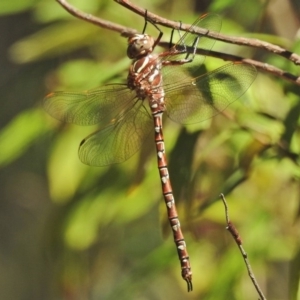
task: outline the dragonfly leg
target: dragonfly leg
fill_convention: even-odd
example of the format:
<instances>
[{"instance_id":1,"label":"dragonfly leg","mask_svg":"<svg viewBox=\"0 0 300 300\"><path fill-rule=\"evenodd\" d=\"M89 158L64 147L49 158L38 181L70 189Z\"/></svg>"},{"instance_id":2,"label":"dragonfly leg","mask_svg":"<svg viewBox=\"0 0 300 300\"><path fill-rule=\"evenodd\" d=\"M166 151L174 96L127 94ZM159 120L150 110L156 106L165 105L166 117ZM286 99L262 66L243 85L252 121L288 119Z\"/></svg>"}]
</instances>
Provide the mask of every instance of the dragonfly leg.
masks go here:
<instances>
[{"instance_id":1,"label":"dragonfly leg","mask_svg":"<svg viewBox=\"0 0 300 300\"><path fill-rule=\"evenodd\" d=\"M163 35L163 33L160 29L152 20L148 20L148 12L149 11L145 10L145 18L144 16L145 22L144 27L142 32L144 35L147 27L148 22L150 22L159 32L159 34L157 38L154 43L153 48L154 49L160 41Z\"/></svg>"},{"instance_id":2,"label":"dragonfly leg","mask_svg":"<svg viewBox=\"0 0 300 300\"><path fill-rule=\"evenodd\" d=\"M195 39L191 48L192 48L193 52L191 52L187 51L187 54L185 58L186 62L191 62L193 61L196 54L197 48L199 41L200 37L198 35ZM189 57L191 53L191 58L189 58Z\"/></svg>"},{"instance_id":3,"label":"dragonfly leg","mask_svg":"<svg viewBox=\"0 0 300 300\"><path fill-rule=\"evenodd\" d=\"M175 29L173 28L171 32L171 35L169 45L169 49L171 49L173 45L173 38ZM182 24L181 20L180 22L179 20L180 25L179 26L178 34L181 40L182 37L180 32ZM186 49L185 45L182 45L184 49L185 51Z\"/></svg>"}]
</instances>

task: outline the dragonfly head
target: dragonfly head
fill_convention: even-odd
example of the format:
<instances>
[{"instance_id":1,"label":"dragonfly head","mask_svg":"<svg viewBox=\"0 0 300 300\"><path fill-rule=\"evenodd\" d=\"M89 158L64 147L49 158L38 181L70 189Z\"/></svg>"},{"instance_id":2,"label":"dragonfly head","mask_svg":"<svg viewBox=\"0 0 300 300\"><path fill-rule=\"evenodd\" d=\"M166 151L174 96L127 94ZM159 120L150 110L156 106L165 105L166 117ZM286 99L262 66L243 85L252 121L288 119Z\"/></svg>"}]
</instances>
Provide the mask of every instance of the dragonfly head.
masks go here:
<instances>
[{"instance_id":1,"label":"dragonfly head","mask_svg":"<svg viewBox=\"0 0 300 300\"><path fill-rule=\"evenodd\" d=\"M146 34L134 34L134 35L128 38L128 42L127 55L130 59L137 59L145 56L152 52L155 41L152 37Z\"/></svg>"}]
</instances>

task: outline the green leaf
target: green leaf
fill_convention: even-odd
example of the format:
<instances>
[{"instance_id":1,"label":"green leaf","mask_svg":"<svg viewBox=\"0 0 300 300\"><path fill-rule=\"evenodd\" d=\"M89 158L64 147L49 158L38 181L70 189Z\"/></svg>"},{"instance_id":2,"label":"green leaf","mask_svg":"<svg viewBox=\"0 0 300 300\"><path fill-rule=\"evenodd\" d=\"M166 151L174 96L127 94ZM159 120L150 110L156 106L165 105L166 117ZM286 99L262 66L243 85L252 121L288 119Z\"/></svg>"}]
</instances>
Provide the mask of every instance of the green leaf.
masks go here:
<instances>
[{"instance_id":1,"label":"green leaf","mask_svg":"<svg viewBox=\"0 0 300 300\"><path fill-rule=\"evenodd\" d=\"M5 128L0 131L0 167L8 164L23 154L37 138L45 133L48 129L48 128L45 122L44 115L41 110L37 109L32 109L23 112L16 116Z\"/></svg>"},{"instance_id":2,"label":"green leaf","mask_svg":"<svg viewBox=\"0 0 300 300\"><path fill-rule=\"evenodd\" d=\"M6 15L21 12L26 10L32 7L37 1L38 0L24 0L20 1L16 0L4 0L0 1L0 15Z\"/></svg>"},{"instance_id":3,"label":"green leaf","mask_svg":"<svg viewBox=\"0 0 300 300\"><path fill-rule=\"evenodd\" d=\"M19 41L12 46L10 50L10 55L13 60L18 63L27 63L33 61L51 57L64 53L68 53L76 49L81 48L91 43L91 37L98 31L97 27L93 27L88 24L74 21L64 24L53 25Z\"/></svg>"}]
</instances>

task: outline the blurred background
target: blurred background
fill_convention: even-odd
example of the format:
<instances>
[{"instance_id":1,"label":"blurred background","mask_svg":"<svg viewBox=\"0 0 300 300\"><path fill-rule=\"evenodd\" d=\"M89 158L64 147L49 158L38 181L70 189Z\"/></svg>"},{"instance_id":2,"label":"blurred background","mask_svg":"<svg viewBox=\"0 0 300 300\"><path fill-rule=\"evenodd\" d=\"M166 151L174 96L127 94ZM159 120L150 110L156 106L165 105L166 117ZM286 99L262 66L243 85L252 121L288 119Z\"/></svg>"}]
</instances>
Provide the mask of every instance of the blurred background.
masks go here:
<instances>
[{"instance_id":1,"label":"blurred background","mask_svg":"<svg viewBox=\"0 0 300 300\"><path fill-rule=\"evenodd\" d=\"M60 123L45 113L40 104L46 94L53 90L78 91L93 88L111 82L124 82L130 62L126 55L126 39L115 33L84 22L71 16L55 0L2 0L0 4L0 105L0 298L5 300L60 299L220 299L258 299L236 244L226 230L224 208L218 194L225 193L233 221L240 233L253 270L261 287L268 299L299 299L300 241L299 210L300 190L300 86L259 71L256 81L242 98L231 105L224 114L185 128L166 119L165 126L165 138L171 178L192 265L194 291L187 294L185 282L181 279L179 263L166 216L157 169L154 143L151 137L141 151L123 164L100 168L85 166L78 159L77 152L80 141L95 129ZM191 23L200 15L211 11L222 17L222 33L265 40L300 54L300 4L298 0L226 0L186 1L164 0L148 1L134 1L141 7L169 19ZM145 20L111 0L75 0L70 3L86 12L137 30L142 30ZM217 42L214 49L268 63L299 76L300 69L284 58L256 49L236 46ZM209 56L205 61L207 70L212 70L224 62ZM170 30L163 27L165 41L169 40Z\"/></svg>"}]
</instances>

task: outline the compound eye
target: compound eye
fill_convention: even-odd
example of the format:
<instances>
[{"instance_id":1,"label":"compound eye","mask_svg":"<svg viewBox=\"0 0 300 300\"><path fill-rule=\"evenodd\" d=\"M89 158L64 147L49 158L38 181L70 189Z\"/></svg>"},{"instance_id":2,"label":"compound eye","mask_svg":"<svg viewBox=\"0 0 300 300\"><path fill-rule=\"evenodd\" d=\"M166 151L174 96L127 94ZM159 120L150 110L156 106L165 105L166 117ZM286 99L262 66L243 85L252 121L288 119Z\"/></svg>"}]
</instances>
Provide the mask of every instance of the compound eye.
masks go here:
<instances>
[{"instance_id":1,"label":"compound eye","mask_svg":"<svg viewBox=\"0 0 300 300\"><path fill-rule=\"evenodd\" d=\"M153 45L149 39L144 39L142 42L142 44L140 46L141 51L143 49L147 51L151 51L152 53L152 47Z\"/></svg>"},{"instance_id":2,"label":"compound eye","mask_svg":"<svg viewBox=\"0 0 300 300\"><path fill-rule=\"evenodd\" d=\"M128 43L129 43L128 47L127 52L128 57L132 59L142 57L152 52L153 50L153 46L154 42L153 38L147 35L136 35L129 39Z\"/></svg>"}]
</instances>

